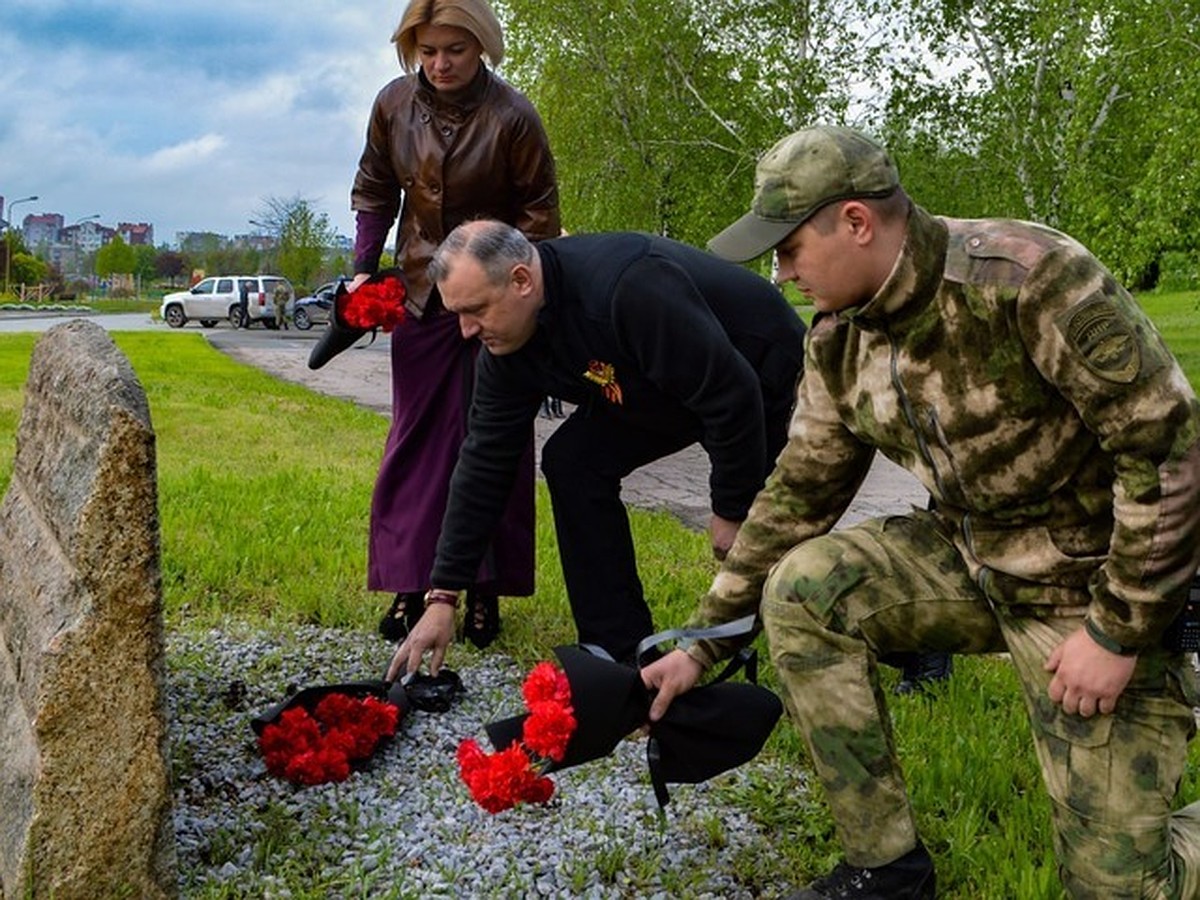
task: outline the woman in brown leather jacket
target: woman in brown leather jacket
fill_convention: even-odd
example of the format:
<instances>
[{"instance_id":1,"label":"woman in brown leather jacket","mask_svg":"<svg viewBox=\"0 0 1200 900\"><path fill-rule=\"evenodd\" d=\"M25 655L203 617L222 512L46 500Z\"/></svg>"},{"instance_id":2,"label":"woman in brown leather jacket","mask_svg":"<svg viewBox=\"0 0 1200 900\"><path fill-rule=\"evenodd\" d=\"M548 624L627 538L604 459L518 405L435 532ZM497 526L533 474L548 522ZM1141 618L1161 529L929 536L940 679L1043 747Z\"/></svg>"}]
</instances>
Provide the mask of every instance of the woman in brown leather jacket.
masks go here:
<instances>
[{"instance_id":1,"label":"woman in brown leather jacket","mask_svg":"<svg viewBox=\"0 0 1200 900\"><path fill-rule=\"evenodd\" d=\"M399 215L395 261L404 271L408 289L405 320L392 332L393 419L372 499L368 575L368 589L396 593L379 629L388 639L400 639L421 615L451 476L465 432L478 342L462 338L456 317L446 312L424 272L434 250L448 232L465 220L481 217L501 218L535 240L558 236L560 225L554 163L542 122L529 100L491 72L482 59L498 65L505 51L501 26L485 0L411 0L392 38L405 74L386 85L376 96L352 193L352 207L356 212L355 287L377 270L388 231ZM463 634L479 648L489 645L499 630L498 596L532 594L534 554L532 434L528 457L475 584L468 589Z\"/></svg>"}]
</instances>

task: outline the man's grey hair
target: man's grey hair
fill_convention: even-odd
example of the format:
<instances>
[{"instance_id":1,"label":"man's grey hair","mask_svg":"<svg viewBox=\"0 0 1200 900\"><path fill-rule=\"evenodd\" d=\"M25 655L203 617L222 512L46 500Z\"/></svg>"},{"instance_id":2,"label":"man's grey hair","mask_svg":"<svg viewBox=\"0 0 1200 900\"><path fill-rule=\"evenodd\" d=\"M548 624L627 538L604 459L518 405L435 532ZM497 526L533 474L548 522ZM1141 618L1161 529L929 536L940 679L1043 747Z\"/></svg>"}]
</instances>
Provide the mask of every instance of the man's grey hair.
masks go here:
<instances>
[{"instance_id":1,"label":"man's grey hair","mask_svg":"<svg viewBox=\"0 0 1200 900\"><path fill-rule=\"evenodd\" d=\"M443 281L452 269L454 259L463 253L473 257L481 266L489 282L498 286L506 283L515 264L532 264L534 247L518 229L498 221L482 220L461 224L451 232L436 250L427 269L430 280L435 283Z\"/></svg>"}]
</instances>

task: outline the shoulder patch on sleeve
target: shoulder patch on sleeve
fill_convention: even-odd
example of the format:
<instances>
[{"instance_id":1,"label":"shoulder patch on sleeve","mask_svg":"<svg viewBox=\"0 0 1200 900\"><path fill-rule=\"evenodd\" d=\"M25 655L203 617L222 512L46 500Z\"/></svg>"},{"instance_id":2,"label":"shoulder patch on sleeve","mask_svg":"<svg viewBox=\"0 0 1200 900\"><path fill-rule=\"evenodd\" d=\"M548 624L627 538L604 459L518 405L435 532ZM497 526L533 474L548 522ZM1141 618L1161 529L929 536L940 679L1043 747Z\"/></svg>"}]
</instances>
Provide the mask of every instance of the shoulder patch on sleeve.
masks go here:
<instances>
[{"instance_id":1,"label":"shoulder patch on sleeve","mask_svg":"<svg viewBox=\"0 0 1200 900\"><path fill-rule=\"evenodd\" d=\"M1141 356L1137 340L1130 327L1111 299L1097 292L1064 314L1058 325L1070 346L1079 353L1086 367L1096 376L1115 383L1131 383L1137 376L1141 367Z\"/></svg>"}]
</instances>

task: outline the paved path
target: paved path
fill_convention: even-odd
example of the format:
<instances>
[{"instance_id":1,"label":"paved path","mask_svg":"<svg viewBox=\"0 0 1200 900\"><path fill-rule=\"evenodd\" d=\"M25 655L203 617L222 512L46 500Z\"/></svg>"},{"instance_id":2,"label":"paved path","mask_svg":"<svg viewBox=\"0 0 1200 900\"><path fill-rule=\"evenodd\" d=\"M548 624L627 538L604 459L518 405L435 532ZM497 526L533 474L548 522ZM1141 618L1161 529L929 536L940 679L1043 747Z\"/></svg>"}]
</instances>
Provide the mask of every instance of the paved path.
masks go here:
<instances>
[{"instance_id":1,"label":"paved path","mask_svg":"<svg viewBox=\"0 0 1200 900\"><path fill-rule=\"evenodd\" d=\"M320 392L350 400L386 415L390 414L390 390L388 338L383 336L371 346L364 340L315 372L307 368L307 357L320 332L317 328L309 332L258 333L215 330L206 335L214 346L233 357L282 378ZM668 510L691 528L706 530L709 516L708 483L710 468L706 454L699 446L692 446L634 472L624 481L622 495L628 503L643 508ZM840 525L880 515L906 511L912 506L925 506L926 494L917 481L903 469L879 457ZM538 417L535 427L538 450L560 421Z\"/></svg>"},{"instance_id":2,"label":"paved path","mask_svg":"<svg viewBox=\"0 0 1200 900\"><path fill-rule=\"evenodd\" d=\"M389 339L385 334L373 343L366 338L316 372L307 368L307 356L324 330L274 332L261 327L238 331L221 324L210 330L194 328L173 329L143 313L84 315L73 313L44 314L6 311L0 314L0 331L41 331L70 318L85 317L111 330L155 330L166 335L202 332L213 346L234 358L280 377L329 395L345 399L390 416ZM691 528L706 530L709 516L708 481L710 470L706 454L696 445L633 472L623 483L623 496L628 503L644 508L668 510ZM847 524L925 504L926 494L911 475L888 461L878 458L855 500L839 524ZM538 418L535 428L538 449L561 421Z\"/></svg>"}]
</instances>

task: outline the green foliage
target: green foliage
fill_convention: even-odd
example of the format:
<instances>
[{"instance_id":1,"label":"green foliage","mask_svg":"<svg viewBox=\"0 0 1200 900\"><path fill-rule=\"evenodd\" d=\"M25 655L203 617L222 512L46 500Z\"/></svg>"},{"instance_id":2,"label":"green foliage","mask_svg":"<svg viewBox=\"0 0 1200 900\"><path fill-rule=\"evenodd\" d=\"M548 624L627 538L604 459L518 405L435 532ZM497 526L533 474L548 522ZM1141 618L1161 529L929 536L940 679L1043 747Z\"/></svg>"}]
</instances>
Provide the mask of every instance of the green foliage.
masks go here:
<instances>
[{"instance_id":1,"label":"green foliage","mask_svg":"<svg viewBox=\"0 0 1200 900\"><path fill-rule=\"evenodd\" d=\"M510 48L505 73L533 99L545 122L559 167L564 224L572 231L640 229L701 245L747 206L755 160L788 131L816 121L852 123L884 139L894 151L910 194L933 212L959 216L1008 216L1039 221L1066 231L1088 245L1126 285L1152 287L1164 252L1193 252L1200 243L1200 177L1193 163L1194 135L1200 132L1200 68L1193 63L1200 40L1200 8L1192 1L1014 0L988 4L946 0L804 0L710 0L565 0L559 4L506 0L501 4Z\"/></svg>"},{"instance_id":2,"label":"green foliage","mask_svg":"<svg viewBox=\"0 0 1200 900\"><path fill-rule=\"evenodd\" d=\"M826 13L839 3L819 0L800 5L779 0L700 2L696 0L573 0L551 5L528 0L507 0L505 5L511 78L525 89L543 117L557 161L565 228L571 231L644 230L700 244L726 224L749 198L754 164L763 151L798 124L819 115L841 117L846 107L851 73L868 79L877 50L849 36L859 23Z\"/></svg>"},{"instance_id":3,"label":"green foliage","mask_svg":"<svg viewBox=\"0 0 1200 900\"><path fill-rule=\"evenodd\" d=\"M1179 251L1168 251L1163 254L1160 261L1157 288L1162 291L1180 291L1200 289L1200 252L1190 253Z\"/></svg>"},{"instance_id":4,"label":"green foliage","mask_svg":"<svg viewBox=\"0 0 1200 900\"><path fill-rule=\"evenodd\" d=\"M333 242L335 232L326 214L316 212L306 201L298 200L287 216L280 233L278 260L279 271L296 285L311 285L317 283L318 275L322 272L326 250Z\"/></svg>"},{"instance_id":5,"label":"green foliage","mask_svg":"<svg viewBox=\"0 0 1200 900\"><path fill-rule=\"evenodd\" d=\"M255 221L267 229L276 239L276 248L272 263L274 270L288 278L295 287L313 286L322 281L327 269L325 258L337 234L325 213L318 211L313 203L297 195L291 198L268 197L263 202L263 208L255 215Z\"/></svg>"},{"instance_id":6,"label":"green foliage","mask_svg":"<svg viewBox=\"0 0 1200 900\"><path fill-rule=\"evenodd\" d=\"M1012 0L997 4L972 4L949 0L910 0L903 15L919 39L893 58L885 133L899 160L903 178L917 200L935 212L973 216L1009 216L1037 220L1066 231L1090 247L1126 285L1151 287L1162 253L1173 250L1192 251L1200 241L1200 180L1192 163L1194 136L1200 123L1200 74L1193 60L1200 41L1200 9L1188 0L1105 2L1098 0Z\"/></svg>"},{"instance_id":7,"label":"green foliage","mask_svg":"<svg viewBox=\"0 0 1200 900\"><path fill-rule=\"evenodd\" d=\"M250 246L230 244L220 235L213 233L197 233L189 236L182 246L182 259L186 269L198 268L208 275L237 274L258 274L262 268L264 262L262 252Z\"/></svg>"},{"instance_id":8,"label":"green foliage","mask_svg":"<svg viewBox=\"0 0 1200 900\"><path fill-rule=\"evenodd\" d=\"M158 252L153 246L142 244L132 246L134 258L133 274L141 279L144 283L148 283L154 278Z\"/></svg>"},{"instance_id":9,"label":"green foliage","mask_svg":"<svg viewBox=\"0 0 1200 900\"><path fill-rule=\"evenodd\" d=\"M0 286L11 289L15 285L37 285L46 281L50 273L49 265L27 251L20 231L9 229L4 232L0 245L0 264L5 267L8 283Z\"/></svg>"},{"instance_id":10,"label":"green foliage","mask_svg":"<svg viewBox=\"0 0 1200 900\"><path fill-rule=\"evenodd\" d=\"M135 270L137 263L137 256L133 248L128 245L122 237L118 234L107 244L98 249L95 255L95 273L104 279L114 274L132 274Z\"/></svg>"}]
</instances>

